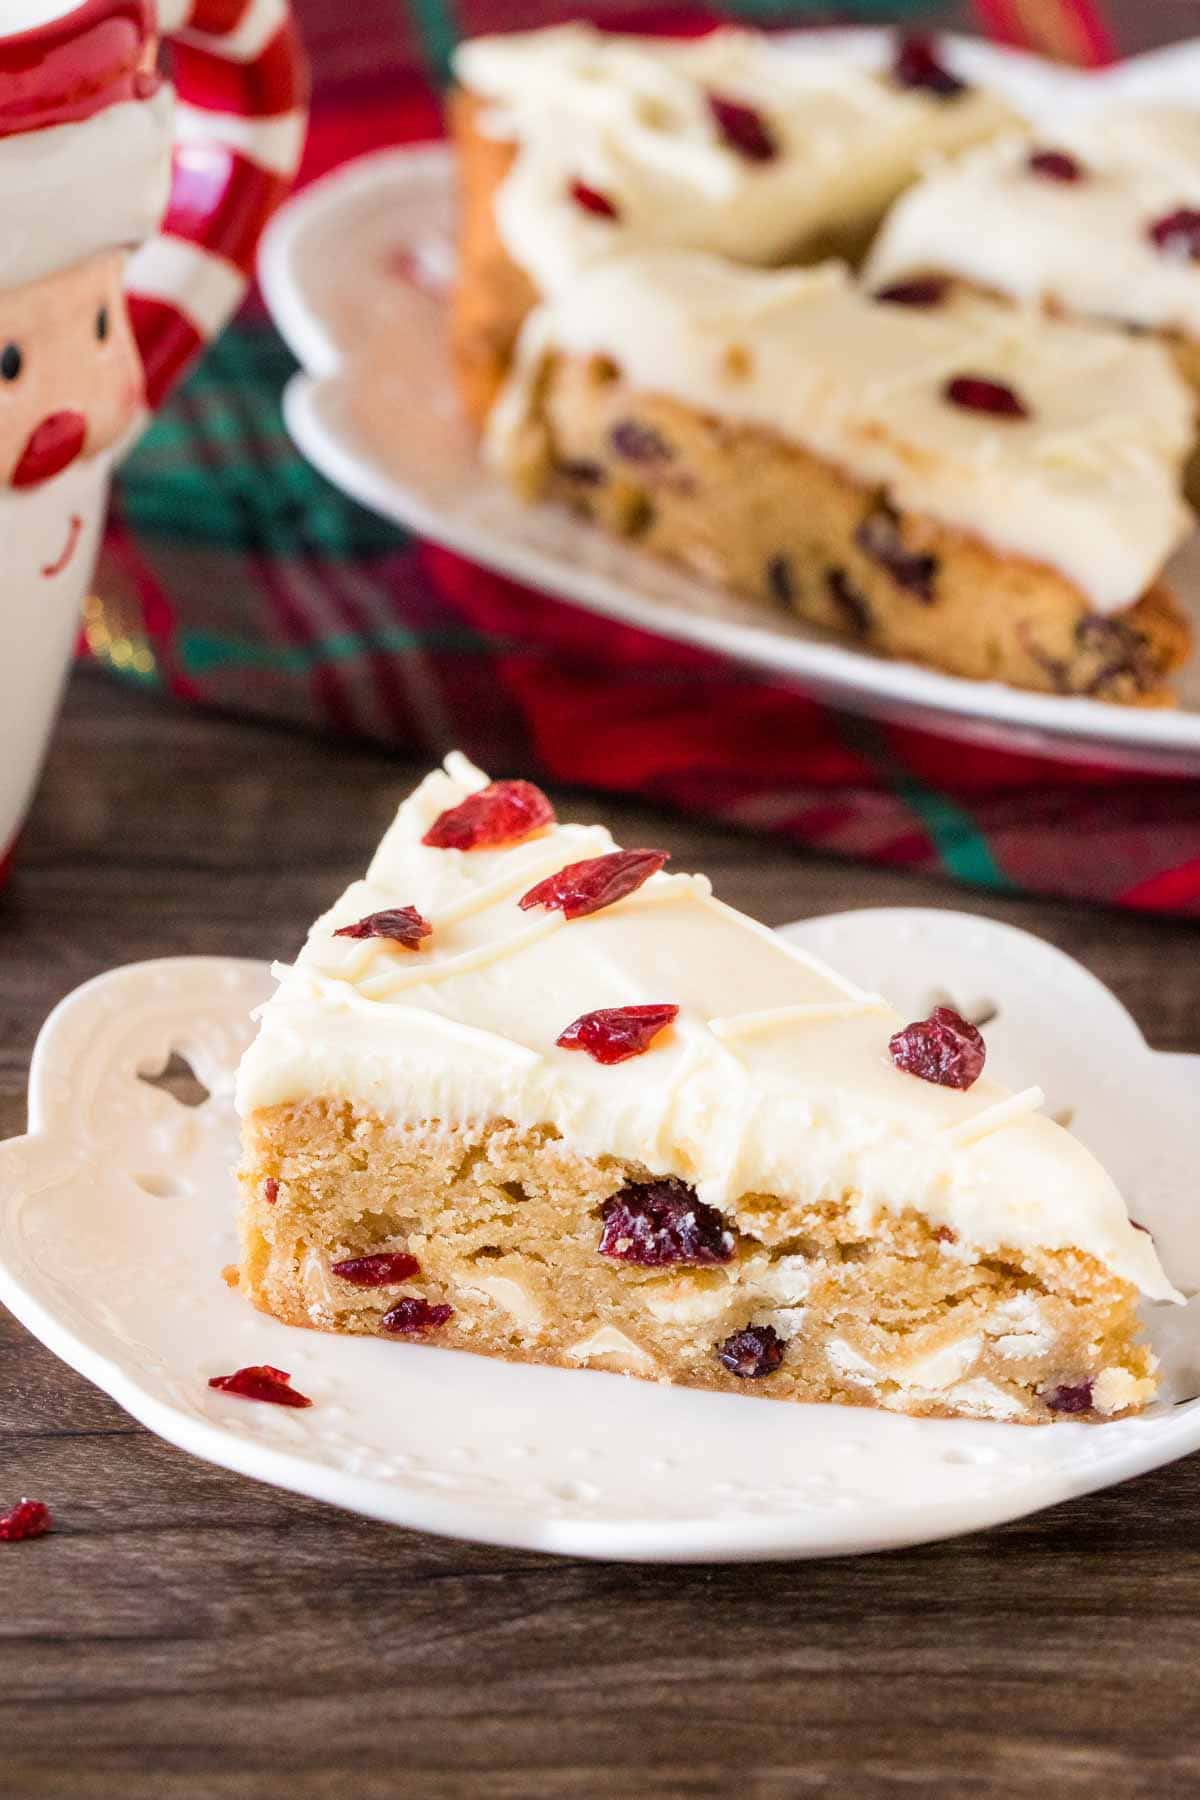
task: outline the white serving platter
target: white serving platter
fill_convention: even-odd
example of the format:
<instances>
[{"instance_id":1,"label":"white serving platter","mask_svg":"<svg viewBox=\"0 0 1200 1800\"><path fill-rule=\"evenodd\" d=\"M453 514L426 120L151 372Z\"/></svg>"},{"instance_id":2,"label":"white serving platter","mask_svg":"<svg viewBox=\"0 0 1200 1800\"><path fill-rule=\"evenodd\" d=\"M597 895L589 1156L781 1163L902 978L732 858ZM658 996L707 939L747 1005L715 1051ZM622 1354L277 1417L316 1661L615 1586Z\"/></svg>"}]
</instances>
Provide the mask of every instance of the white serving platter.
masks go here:
<instances>
[{"instance_id":1,"label":"white serving platter","mask_svg":"<svg viewBox=\"0 0 1200 1800\"><path fill-rule=\"evenodd\" d=\"M1148 1308L1148 1329L1165 1366L1162 1396L1143 1417L1096 1426L1067 1421L1046 1428L906 1418L852 1407L807 1407L663 1387L612 1374L507 1365L485 1357L391 1341L338 1338L284 1326L257 1313L221 1279L234 1256L235 1067L252 1031L249 1014L271 989L264 964L195 957L135 965L94 980L59 1006L40 1036L31 1073L29 1135L0 1145L0 1298L35 1335L161 1437L219 1466L388 1522L478 1541L594 1558L657 1561L747 1561L876 1551L985 1527L1128 1478L1200 1448L1200 1305ZM1110 1166L1182 1290L1200 1288L1195 1186L1200 1058L1154 1054L1111 993L1068 957L1021 931L956 912L899 909L848 913L788 927L786 933L915 1016L945 997L975 1017L996 1010L985 1030L992 1068L1011 1083L1041 1082L1049 1103ZM305 1412L258 1405L209 1390L208 1377L261 1361L286 1369L315 1404ZM189 1062L210 1094L196 1107L147 1082L175 1052Z\"/></svg>"},{"instance_id":2,"label":"white serving platter","mask_svg":"<svg viewBox=\"0 0 1200 1800\"><path fill-rule=\"evenodd\" d=\"M662 564L550 506L524 508L483 466L456 404L446 348L446 293L452 270L453 158L448 147L433 145L371 154L302 192L275 217L260 258L260 277L273 318L304 368L286 392L286 420L299 448L336 486L382 515L512 578L610 617L738 659L848 710L1067 760L1089 759L1162 771L1200 770L1200 654L1178 683L1179 710L1125 708L1091 700L1026 693L878 657ZM1133 60L1113 70L1086 74L977 40L946 38L947 55L962 71L1003 91L1033 117L1059 122L1064 114L1114 98L1194 100L1200 89L1200 41ZM885 57L888 33L861 31L803 32L789 39L797 55L833 50L876 65ZM1171 570L1176 589L1200 633L1200 542L1192 541ZM365 380L396 423L386 442L364 427L353 395Z\"/></svg>"}]
</instances>

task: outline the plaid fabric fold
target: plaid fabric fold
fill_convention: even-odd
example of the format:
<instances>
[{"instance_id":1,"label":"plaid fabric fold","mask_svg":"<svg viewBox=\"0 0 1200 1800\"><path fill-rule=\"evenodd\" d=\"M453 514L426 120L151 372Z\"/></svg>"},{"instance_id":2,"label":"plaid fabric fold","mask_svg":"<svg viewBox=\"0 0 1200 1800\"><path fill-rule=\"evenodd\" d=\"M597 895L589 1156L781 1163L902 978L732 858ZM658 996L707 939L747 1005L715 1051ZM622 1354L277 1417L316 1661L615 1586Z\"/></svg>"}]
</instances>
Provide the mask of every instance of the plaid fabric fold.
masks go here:
<instances>
[{"instance_id":1,"label":"plaid fabric fold","mask_svg":"<svg viewBox=\"0 0 1200 1800\"><path fill-rule=\"evenodd\" d=\"M636 796L825 852L945 876L974 886L1058 894L1146 909L1200 915L1200 781L1026 756L839 712L809 698L794 685L518 587L374 518L322 481L288 442L279 401L294 364L253 299L155 421L123 472L85 635L89 651L127 679L160 687L184 700L435 756L456 744L492 770ZM312 0L300 6L317 72L317 98L305 179L379 145L433 137L441 130L437 83L458 34L544 22L548 9L514 0L363 0L355 8ZM980 0L977 18L1004 38L1095 61L1111 52L1109 21L1083 0ZM840 18L930 17L930 8L863 4L840 8ZM805 16L804 7L764 0L734 10L770 24ZM704 16L669 8L637 16L642 28L682 28Z\"/></svg>"}]
</instances>

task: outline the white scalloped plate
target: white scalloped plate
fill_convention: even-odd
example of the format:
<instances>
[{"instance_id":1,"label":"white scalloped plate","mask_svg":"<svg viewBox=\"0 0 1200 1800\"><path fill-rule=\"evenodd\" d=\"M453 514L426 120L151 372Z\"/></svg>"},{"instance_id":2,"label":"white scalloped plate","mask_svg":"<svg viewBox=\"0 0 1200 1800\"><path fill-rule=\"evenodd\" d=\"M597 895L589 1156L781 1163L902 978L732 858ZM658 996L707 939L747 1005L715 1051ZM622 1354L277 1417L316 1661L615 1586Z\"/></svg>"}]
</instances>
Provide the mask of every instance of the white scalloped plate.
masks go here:
<instances>
[{"instance_id":1,"label":"white scalloped plate","mask_svg":"<svg viewBox=\"0 0 1200 1800\"><path fill-rule=\"evenodd\" d=\"M524 507L482 466L455 399L445 341L445 288L452 266L452 153L438 144L368 155L297 195L277 216L264 241L259 274L272 316L305 370L288 386L286 422L300 449L336 486L389 519L536 588L660 634L702 646L794 680L806 691L851 710L1070 760L1098 757L1143 768L1185 771L1200 769L1200 655L1177 683L1179 710L1140 709L1019 691L876 657L667 566L553 507ZM963 72L1006 92L1033 116L1053 120L1105 97L1194 99L1200 88L1200 40L1099 73L1083 74L977 40L948 38ZM795 50L834 48L869 63L881 63L889 34L867 31L798 33ZM366 378L396 419L386 444L366 430L353 404L354 380ZM1194 540L1170 571L1200 635L1200 542Z\"/></svg>"},{"instance_id":2,"label":"white scalloped plate","mask_svg":"<svg viewBox=\"0 0 1200 1800\"><path fill-rule=\"evenodd\" d=\"M655 1386L611 1374L513 1366L459 1352L297 1331L257 1314L220 1279L233 1256L234 1069L251 1032L248 1015L272 985L263 964L200 957L133 965L90 982L56 1009L39 1041L31 1074L29 1136L0 1145L0 1298L34 1334L160 1436L216 1464L386 1521L463 1538L588 1557L658 1561L751 1560L872 1551L980 1528L1127 1478L1200 1446L1200 1305L1151 1309L1150 1330L1165 1367L1164 1395L1144 1417L1095 1427L1066 1421L1047 1429L906 1418L846 1407L801 1407ZM1072 960L1023 932L958 913L901 909L843 914L790 927L787 933L916 1015L937 991L971 1012L999 1009L987 1030L992 1066L1003 1079L1042 1082L1052 1111L1074 1108L1073 1126L1110 1164L1180 1287L1200 1287L1200 1240L1193 1226L1200 1058L1153 1054L1115 997ZM209 1390L207 1377L260 1361L286 1368L315 1405L303 1413L252 1404ZM211 1093L196 1109L138 1078L160 1070L173 1050L186 1057Z\"/></svg>"}]
</instances>

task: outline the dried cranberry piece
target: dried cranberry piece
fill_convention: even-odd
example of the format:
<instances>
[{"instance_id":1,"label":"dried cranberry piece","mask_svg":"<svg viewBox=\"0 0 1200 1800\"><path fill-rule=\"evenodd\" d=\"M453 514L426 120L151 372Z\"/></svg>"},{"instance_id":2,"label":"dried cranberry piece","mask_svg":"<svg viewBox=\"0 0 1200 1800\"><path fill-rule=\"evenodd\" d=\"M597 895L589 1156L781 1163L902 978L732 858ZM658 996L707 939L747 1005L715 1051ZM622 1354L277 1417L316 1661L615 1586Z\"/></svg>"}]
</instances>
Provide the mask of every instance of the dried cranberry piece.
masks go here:
<instances>
[{"instance_id":1,"label":"dried cranberry piece","mask_svg":"<svg viewBox=\"0 0 1200 1800\"><path fill-rule=\"evenodd\" d=\"M276 1204L279 1196L279 1181L272 1177L265 1180L263 1186L263 1198L265 1202L272 1205Z\"/></svg>"},{"instance_id":2,"label":"dried cranberry piece","mask_svg":"<svg viewBox=\"0 0 1200 1800\"><path fill-rule=\"evenodd\" d=\"M1048 149L1031 151L1027 159L1027 166L1030 171L1042 177L1061 183L1077 183L1085 179L1086 172L1081 162L1065 151Z\"/></svg>"},{"instance_id":3,"label":"dried cranberry piece","mask_svg":"<svg viewBox=\"0 0 1200 1800\"><path fill-rule=\"evenodd\" d=\"M1060 1413L1075 1414L1091 1410L1093 1403L1093 1383L1088 1380L1074 1385L1063 1385L1043 1395L1045 1403L1049 1410Z\"/></svg>"},{"instance_id":4,"label":"dried cranberry piece","mask_svg":"<svg viewBox=\"0 0 1200 1800\"><path fill-rule=\"evenodd\" d=\"M569 194L572 201L583 210L595 216L617 221L620 216L618 207L608 196L579 179L575 179L570 183Z\"/></svg>"},{"instance_id":5,"label":"dried cranberry piece","mask_svg":"<svg viewBox=\"0 0 1200 1800\"><path fill-rule=\"evenodd\" d=\"M603 484L606 478L606 472L601 464L589 459L566 459L558 463L556 472L565 478L584 486L598 486Z\"/></svg>"},{"instance_id":6,"label":"dried cranberry piece","mask_svg":"<svg viewBox=\"0 0 1200 1800\"><path fill-rule=\"evenodd\" d=\"M872 625L872 615L868 601L843 568L836 567L827 571L826 583L829 594L845 617L848 627L864 636L870 632Z\"/></svg>"},{"instance_id":7,"label":"dried cranberry piece","mask_svg":"<svg viewBox=\"0 0 1200 1800\"><path fill-rule=\"evenodd\" d=\"M313 1402L291 1386L292 1375L269 1365L244 1367L231 1375L211 1378L208 1384L210 1388L233 1394L251 1400L293 1408L309 1408Z\"/></svg>"},{"instance_id":8,"label":"dried cranberry piece","mask_svg":"<svg viewBox=\"0 0 1200 1800\"><path fill-rule=\"evenodd\" d=\"M453 1316L453 1308L447 1304L433 1304L421 1297L410 1296L402 1299L387 1312L380 1321L381 1329L394 1335L417 1335L437 1328L448 1322Z\"/></svg>"},{"instance_id":9,"label":"dried cranberry piece","mask_svg":"<svg viewBox=\"0 0 1200 1800\"><path fill-rule=\"evenodd\" d=\"M637 890L669 860L669 853L648 849L618 851L567 865L528 891L518 902L523 911L540 905L548 910L561 910L567 920L572 920L599 911Z\"/></svg>"},{"instance_id":10,"label":"dried cranberry piece","mask_svg":"<svg viewBox=\"0 0 1200 1800\"><path fill-rule=\"evenodd\" d=\"M874 293L875 301L915 308L932 308L941 304L946 297L951 284L947 277L930 275L892 283Z\"/></svg>"},{"instance_id":11,"label":"dried cranberry piece","mask_svg":"<svg viewBox=\"0 0 1200 1800\"><path fill-rule=\"evenodd\" d=\"M761 113L752 107L711 91L706 97L710 113L727 146L749 161L763 163L773 160L778 156L778 145Z\"/></svg>"},{"instance_id":12,"label":"dried cranberry piece","mask_svg":"<svg viewBox=\"0 0 1200 1800\"><path fill-rule=\"evenodd\" d=\"M741 1379L756 1379L776 1371L782 1364L785 1348L784 1342L771 1325L749 1327L728 1337L717 1348L718 1358L728 1371Z\"/></svg>"},{"instance_id":13,"label":"dried cranberry piece","mask_svg":"<svg viewBox=\"0 0 1200 1800\"><path fill-rule=\"evenodd\" d=\"M980 1032L952 1008L938 1005L927 1019L910 1024L890 1038L889 1046L892 1059L897 1067L932 1083L961 1090L969 1089L982 1073L986 1058L986 1046Z\"/></svg>"},{"instance_id":14,"label":"dried cranberry piece","mask_svg":"<svg viewBox=\"0 0 1200 1800\"><path fill-rule=\"evenodd\" d=\"M932 38L924 33L908 33L901 36L898 43L892 69L893 78L900 86L928 91L944 99L952 98L966 91L968 84L945 67L941 61Z\"/></svg>"},{"instance_id":15,"label":"dried cranberry piece","mask_svg":"<svg viewBox=\"0 0 1200 1800\"><path fill-rule=\"evenodd\" d=\"M936 556L907 550L901 535L898 515L885 503L880 503L865 517L855 533L855 543L862 552L885 569L899 587L916 594L926 605L934 601L934 584L939 565Z\"/></svg>"},{"instance_id":16,"label":"dried cranberry piece","mask_svg":"<svg viewBox=\"0 0 1200 1800\"><path fill-rule=\"evenodd\" d=\"M1148 235L1157 248L1169 255L1181 260L1200 261L1200 209L1181 207L1152 223L1148 228Z\"/></svg>"},{"instance_id":17,"label":"dried cranberry piece","mask_svg":"<svg viewBox=\"0 0 1200 1800\"><path fill-rule=\"evenodd\" d=\"M381 910L333 932L334 937L358 940L386 939L408 949L417 950L424 939L431 935L433 928L413 907Z\"/></svg>"},{"instance_id":18,"label":"dried cranberry piece","mask_svg":"<svg viewBox=\"0 0 1200 1800\"><path fill-rule=\"evenodd\" d=\"M948 379L943 390L944 399L965 410L980 411L1000 418L1023 419L1030 417L1030 410L1015 389L1008 385L985 376L963 375Z\"/></svg>"},{"instance_id":19,"label":"dried cranberry piece","mask_svg":"<svg viewBox=\"0 0 1200 1800\"><path fill-rule=\"evenodd\" d=\"M377 1253L346 1259L332 1265L332 1272L341 1279L357 1287L372 1288L398 1284L420 1273L419 1260L410 1253L392 1253Z\"/></svg>"},{"instance_id":20,"label":"dried cranberry piece","mask_svg":"<svg viewBox=\"0 0 1200 1800\"><path fill-rule=\"evenodd\" d=\"M718 1210L700 1201L691 1185L674 1178L648 1183L628 1184L605 1202L602 1210L603 1228L598 1245L599 1254L644 1268L679 1264L706 1266L729 1263L734 1257L734 1240Z\"/></svg>"},{"instance_id":21,"label":"dried cranberry piece","mask_svg":"<svg viewBox=\"0 0 1200 1800\"><path fill-rule=\"evenodd\" d=\"M556 822L554 809L548 797L531 782L520 780L493 782L440 815L422 838L423 845L436 848L466 850L516 842Z\"/></svg>"},{"instance_id":22,"label":"dried cranberry piece","mask_svg":"<svg viewBox=\"0 0 1200 1800\"><path fill-rule=\"evenodd\" d=\"M793 603L795 595L795 581L791 560L786 554L780 553L769 558L766 567L767 584L772 596L782 604L789 605Z\"/></svg>"},{"instance_id":23,"label":"dried cranberry piece","mask_svg":"<svg viewBox=\"0 0 1200 1800\"><path fill-rule=\"evenodd\" d=\"M614 1065L644 1053L663 1029L676 1019L679 1009L677 1005L665 1003L602 1009L583 1015L570 1024L556 1040L558 1047L584 1051L600 1064Z\"/></svg>"},{"instance_id":24,"label":"dried cranberry piece","mask_svg":"<svg viewBox=\"0 0 1200 1800\"><path fill-rule=\"evenodd\" d=\"M8 1512L0 1516L0 1543L12 1543L36 1539L47 1535L52 1528L53 1520L49 1508L43 1503L24 1498Z\"/></svg>"},{"instance_id":25,"label":"dried cranberry piece","mask_svg":"<svg viewBox=\"0 0 1200 1800\"><path fill-rule=\"evenodd\" d=\"M643 464L672 461L675 454L668 443L653 426L634 419L619 420L610 430L609 437L613 450L628 461Z\"/></svg>"}]
</instances>

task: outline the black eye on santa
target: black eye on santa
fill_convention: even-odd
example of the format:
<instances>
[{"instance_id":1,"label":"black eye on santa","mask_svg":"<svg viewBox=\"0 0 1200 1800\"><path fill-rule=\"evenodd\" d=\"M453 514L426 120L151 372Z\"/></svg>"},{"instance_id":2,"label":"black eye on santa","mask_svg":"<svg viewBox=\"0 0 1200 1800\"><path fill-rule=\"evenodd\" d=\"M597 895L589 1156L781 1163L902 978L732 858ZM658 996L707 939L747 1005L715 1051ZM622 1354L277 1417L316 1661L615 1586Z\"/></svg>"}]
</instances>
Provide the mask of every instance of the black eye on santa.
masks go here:
<instances>
[{"instance_id":1,"label":"black eye on santa","mask_svg":"<svg viewBox=\"0 0 1200 1800\"><path fill-rule=\"evenodd\" d=\"M19 345L14 342L7 342L0 353L0 379L7 383L15 382L21 374L24 366L24 355Z\"/></svg>"},{"instance_id":2,"label":"black eye on santa","mask_svg":"<svg viewBox=\"0 0 1200 1800\"><path fill-rule=\"evenodd\" d=\"M109 307L105 304L98 309L95 322L96 339L101 343L105 343L109 339L111 325Z\"/></svg>"}]
</instances>

